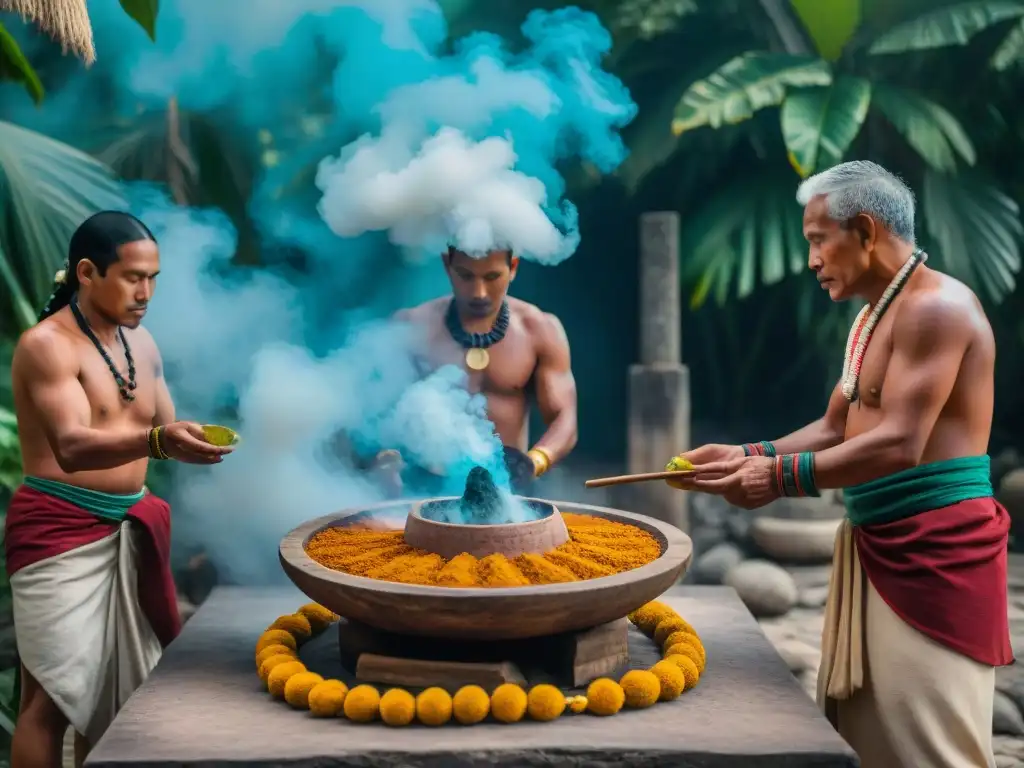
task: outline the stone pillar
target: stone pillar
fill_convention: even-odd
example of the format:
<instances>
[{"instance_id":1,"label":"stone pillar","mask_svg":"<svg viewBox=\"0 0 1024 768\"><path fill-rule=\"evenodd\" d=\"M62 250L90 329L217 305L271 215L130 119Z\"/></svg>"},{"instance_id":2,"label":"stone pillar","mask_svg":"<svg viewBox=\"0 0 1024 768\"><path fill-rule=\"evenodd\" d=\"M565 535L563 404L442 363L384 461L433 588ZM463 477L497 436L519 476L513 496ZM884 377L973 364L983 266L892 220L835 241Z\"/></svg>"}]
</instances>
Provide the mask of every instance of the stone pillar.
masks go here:
<instances>
[{"instance_id":1,"label":"stone pillar","mask_svg":"<svg viewBox=\"0 0 1024 768\"><path fill-rule=\"evenodd\" d=\"M628 468L629 473L660 471L670 457L689 448L690 418L689 371L681 362L679 250L680 215L674 212L650 212L640 217L640 361L629 369ZM659 482L628 485L628 508L670 523L684 530L688 528L686 495Z\"/></svg>"}]
</instances>

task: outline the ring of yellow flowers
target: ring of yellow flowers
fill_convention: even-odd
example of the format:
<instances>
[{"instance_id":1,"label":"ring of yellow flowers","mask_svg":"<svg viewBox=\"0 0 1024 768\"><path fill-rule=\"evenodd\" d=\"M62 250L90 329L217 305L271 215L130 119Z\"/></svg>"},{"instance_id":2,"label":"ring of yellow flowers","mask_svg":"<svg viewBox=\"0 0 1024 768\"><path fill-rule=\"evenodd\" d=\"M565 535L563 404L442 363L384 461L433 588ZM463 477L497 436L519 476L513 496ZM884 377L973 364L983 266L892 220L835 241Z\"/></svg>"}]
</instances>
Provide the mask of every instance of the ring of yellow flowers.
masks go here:
<instances>
[{"instance_id":1,"label":"ring of yellow flowers","mask_svg":"<svg viewBox=\"0 0 1024 768\"><path fill-rule=\"evenodd\" d=\"M301 645L341 618L318 603L305 604L294 614L279 617L263 632L256 645L256 667L271 696L317 717L343 717L360 724L379 720L390 726L404 726L416 721L427 726L442 726L453 720L464 725L478 724L489 716L501 723L515 723L527 717L535 721L554 721L565 713L605 716L617 714L622 708L645 709L660 701L671 701L697 685L706 665L706 652L694 628L665 603L656 601L645 604L627 618L662 649L663 659L646 670L636 669L626 672L618 682L607 677L591 681L585 695L567 695L553 685L539 684L527 690L513 683L501 684L491 694L475 684L462 687L453 696L441 687L430 687L415 695L401 688L391 688L382 695L373 685L361 684L349 689L343 681L325 678L307 669L299 659L298 650Z\"/></svg>"}]
</instances>

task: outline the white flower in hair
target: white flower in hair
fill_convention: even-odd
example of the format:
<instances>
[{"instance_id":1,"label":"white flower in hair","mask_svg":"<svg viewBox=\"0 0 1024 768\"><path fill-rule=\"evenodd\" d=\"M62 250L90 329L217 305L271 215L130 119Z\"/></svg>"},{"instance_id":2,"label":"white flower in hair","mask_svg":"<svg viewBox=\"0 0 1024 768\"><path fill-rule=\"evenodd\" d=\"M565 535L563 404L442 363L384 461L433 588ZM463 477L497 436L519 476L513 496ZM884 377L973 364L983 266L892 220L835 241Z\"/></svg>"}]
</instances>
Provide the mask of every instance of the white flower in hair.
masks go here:
<instances>
[{"instance_id":1,"label":"white flower in hair","mask_svg":"<svg viewBox=\"0 0 1024 768\"><path fill-rule=\"evenodd\" d=\"M61 268L55 273L54 278L54 283L58 285L62 285L66 282L67 274L67 268Z\"/></svg>"}]
</instances>

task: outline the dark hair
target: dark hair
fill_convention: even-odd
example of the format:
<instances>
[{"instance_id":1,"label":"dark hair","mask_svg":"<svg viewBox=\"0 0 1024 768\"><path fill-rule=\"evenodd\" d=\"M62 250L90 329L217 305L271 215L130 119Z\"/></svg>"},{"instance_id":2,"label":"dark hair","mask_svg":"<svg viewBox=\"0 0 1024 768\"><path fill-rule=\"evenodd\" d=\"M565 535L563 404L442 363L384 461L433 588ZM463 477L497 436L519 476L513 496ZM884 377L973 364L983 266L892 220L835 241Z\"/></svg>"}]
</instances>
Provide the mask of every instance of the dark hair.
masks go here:
<instances>
[{"instance_id":1,"label":"dark hair","mask_svg":"<svg viewBox=\"0 0 1024 768\"><path fill-rule=\"evenodd\" d=\"M76 267L84 258L93 263L102 277L108 268L119 260L118 248L126 244L144 240L155 241L153 234L140 220L128 213L117 211L102 211L88 218L79 226L70 239L63 280L57 283L53 292L39 316L40 322L69 304L79 287Z\"/></svg>"},{"instance_id":2,"label":"dark hair","mask_svg":"<svg viewBox=\"0 0 1024 768\"><path fill-rule=\"evenodd\" d=\"M461 252L453 245L449 245L447 252L447 259L449 263L455 254ZM514 255L512 249L502 249L505 251L507 264L511 266Z\"/></svg>"}]
</instances>

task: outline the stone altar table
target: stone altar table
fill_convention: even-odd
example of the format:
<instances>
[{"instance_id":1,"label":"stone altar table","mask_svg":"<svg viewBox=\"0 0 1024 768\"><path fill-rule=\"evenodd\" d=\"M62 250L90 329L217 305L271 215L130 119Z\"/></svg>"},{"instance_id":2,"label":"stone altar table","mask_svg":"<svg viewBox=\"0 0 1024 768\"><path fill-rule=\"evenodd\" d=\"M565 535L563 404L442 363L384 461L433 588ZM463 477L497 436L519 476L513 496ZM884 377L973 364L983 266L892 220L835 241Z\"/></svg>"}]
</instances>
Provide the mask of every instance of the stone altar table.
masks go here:
<instances>
[{"instance_id":1,"label":"stone altar table","mask_svg":"<svg viewBox=\"0 0 1024 768\"><path fill-rule=\"evenodd\" d=\"M731 587L675 587L661 597L697 628L708 650L708 665L699 685L676 701L607 718L566 714L553 723L523 722L511 725L488 722L467 728L453 723L437 729L417 725L393 729L382 724L360 725L341 719L316 719L269 697L256 674L253 649L259 635L277 616L293 612L307 600L297 589L218 588L185 626L149 679L130 700L88 758L86 768L309 766L392 766L404 768L456 768L472 766L561 766L584 768L675 766L690 768L855 768L859 761L802 690ZM328 631L303 648L303 659L315 672L343 677L337 657L337 632ZM634 667L653 664L659 656L653 643L631 628L630 646Z\"/></svg>"}]
</instances>

